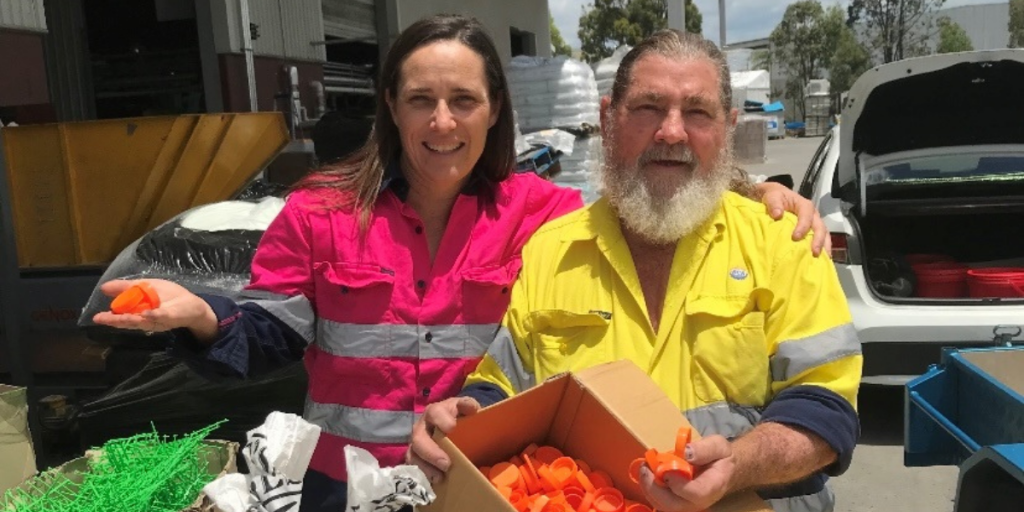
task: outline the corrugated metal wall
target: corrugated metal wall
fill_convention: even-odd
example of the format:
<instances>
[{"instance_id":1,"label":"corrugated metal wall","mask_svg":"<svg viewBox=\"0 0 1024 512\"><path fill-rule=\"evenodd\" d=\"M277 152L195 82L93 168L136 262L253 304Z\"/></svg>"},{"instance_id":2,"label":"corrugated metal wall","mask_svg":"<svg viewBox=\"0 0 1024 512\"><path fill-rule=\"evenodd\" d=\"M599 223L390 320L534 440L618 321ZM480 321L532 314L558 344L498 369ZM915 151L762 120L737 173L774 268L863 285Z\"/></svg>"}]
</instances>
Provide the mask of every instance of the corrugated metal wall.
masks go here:
<instances>
[{"instance_id":1,"label":"corrugated metal wall","mask_svg":"<svg viewBox=\"0 0 1024 512\"><path fill-rule=\"evenodd\" d=\"M47 27L43 0L0 0L0 28L10 28L22 30L46 31Z\"/></svg>"},{"instance_id":2,"label":"corrugated metal wall","mask_svg":"<svg viewBox=\"0 0 1024 512\"><path fill-rule=\"evenodd\" d=\"M45 0L50 31L45 40L46 62L52 98L58 121L78 121L95 118L95 104L92 94L92 85L86 44L85 21L81 1L77 0Z\"/></svg>"},{"instance_id":3,"label":"corrugated metal wall","mask_svg":"<svg viewBox=\"0 0 1024 512\"><path fill-rule=\"evenodd\" d=\"M544 0L480 0L472 2L461 0L397 0L398 29L404 29L422 17L437 13L446 12L460 13L473 15L483 23L490 33L501 56L503 63L507 64L511 58L510 28L514 28L521 31L531 32L535 37L536 55L543 57L551 57L551 52L548 1ZM392 41L398 34L388 34Z\"/></svg>"},{"instance_id":4,"label":"corrugated metal wall","mask_svg":"<svg viewBox=\"0 0 1024 512\"><path fill-rule=\"evenodd\" d=\"M324 31L326 35L346 39L363 40L372 44L377 42L376 16L374 0L322 0Z\"/></svg>"},{"instance_id":5,"label":"corrugated metal wall","mask_svg":"<svg viewBox=\"0 0 1024 512\"><path fill-rule=\"evenodd\" d=\"M324 39L323 21L320 0L248 0L250 13L250 22L259 26L259 38L253 42L254 53L258 56L268 56L311 61L326 61L326 52L323 46L309 44ZM213 0L212 11L215 34L215 43L218 53L241 53L240 19L239 0Z\"/></svg>"},{"instance_id":6,"label":"corrugated metal wall","mask_svg":"<svg viewBox=\"0 0 1024 512\"><path fill-rule=\"evenodd\" d=\"M963 28L971 40L975 50L985 50L1006 48L1009 41L1009 31L1008 27L1009 11L1009 3L1002 3L949 8L939 11L939 16L947 16Z\"/></svg>"}]
</instances>

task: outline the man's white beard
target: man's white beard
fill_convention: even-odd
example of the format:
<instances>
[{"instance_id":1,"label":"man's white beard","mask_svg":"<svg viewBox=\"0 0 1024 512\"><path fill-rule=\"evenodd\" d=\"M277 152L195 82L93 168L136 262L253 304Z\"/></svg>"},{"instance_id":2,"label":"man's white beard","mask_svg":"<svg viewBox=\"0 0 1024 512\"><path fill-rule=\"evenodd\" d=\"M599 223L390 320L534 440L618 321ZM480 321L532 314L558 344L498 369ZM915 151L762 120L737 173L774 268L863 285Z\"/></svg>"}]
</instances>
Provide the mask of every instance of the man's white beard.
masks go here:
<instances>
[{"instance_id":1,"label":"man's white beard","mask_svg":"<svg viewBox=\"0 0 1024 512\"><path fill-rule=\"evenodd\" d=\"M629 163L617 162L613 151L606 149L605 163L599 175L600 185L603 194L615 209L627 229L652 244L661 245L675 244L707 220L716 209L724 194L729 188L734 161L732 151L731 136L726 136L726 142L711 170L707 170L700 166L689 148L685 146L661 147L648 150L635 162ZM687 160L693 167L687 174L678 176L674 184L652 183L641 169L646 163L658 159ZM606 141L606 148L614 147L614 141ZM659 192L653 195L651 189L655 189ZM675 188L674 192L665 188Z\"/></svg>"}]
</instances>

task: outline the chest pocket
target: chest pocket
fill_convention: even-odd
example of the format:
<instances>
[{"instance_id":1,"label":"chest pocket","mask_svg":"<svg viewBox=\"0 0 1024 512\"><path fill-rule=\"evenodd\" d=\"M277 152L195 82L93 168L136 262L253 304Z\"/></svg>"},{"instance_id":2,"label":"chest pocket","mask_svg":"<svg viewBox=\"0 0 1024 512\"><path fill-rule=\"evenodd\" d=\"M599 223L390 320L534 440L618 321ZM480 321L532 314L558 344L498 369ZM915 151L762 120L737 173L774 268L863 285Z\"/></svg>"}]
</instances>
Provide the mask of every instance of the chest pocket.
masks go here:
<instances>
[{"instance_id":1,"label":"chest pocket","mask_svg":"<svg viewBox=\"0 0 1024 512\"><path fill-rule=\"evenodd\" d=\"M522 264L520 258L516 258L505 264L472 268L462 271L462 314L465 324L495 324L500 322L509 305L512 286L517 278Z\"/></svg>"},{"instance_id":2,"label":"chest pocket","mask_svg":"<svg viewBox=\"0 0 1024 512\"><path fill-rule=\"evenodd\" d=\"M332 262L318 262L313 265L316 272L316 288L317 312L320 317L337 322L361 324L379 324L387 318L390 308L394 284L394 272L379 265L362 263Z\"/></svg>"},{"instance_id":3,"label":"chest pocket","mask_svg":"<svg viewBox=\"0 0 1024 512\"><path fill-rule=\"evenodd\" d=\"M563 310L539 310L528 315L524 324L531 337L536 374L538 381L563 372L581 370L607 361L610 353L607 342L603 340L609 328L610 318L606 313L592 312L582 313Z\"/></svg>"},{"instance_id":4,"label":"chest pocket","mask_svg":"<svg viewBox=\"0 0 1024 512\"><path fill-rule=\"evenodd\" d=\"M686 301L686 324L687 338L694 340L691 349L691 369L695 394L702 402L711 403L725 400L736 404L762 406L768 395L770 378L767 342L765 332L765 313L755 310L755 300L749 295L701 297Z\"/></svg>"}]
</instances>

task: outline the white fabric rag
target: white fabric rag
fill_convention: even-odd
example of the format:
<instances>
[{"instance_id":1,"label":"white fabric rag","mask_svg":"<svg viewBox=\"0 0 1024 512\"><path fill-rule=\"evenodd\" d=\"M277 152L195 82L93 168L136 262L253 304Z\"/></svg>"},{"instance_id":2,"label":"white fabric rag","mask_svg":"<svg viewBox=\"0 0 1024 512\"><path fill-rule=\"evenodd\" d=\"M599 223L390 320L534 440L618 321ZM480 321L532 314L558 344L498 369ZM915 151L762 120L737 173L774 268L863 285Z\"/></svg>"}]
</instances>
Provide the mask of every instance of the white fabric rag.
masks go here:
<instances>
[{"instance_id":1,"label":"white fabric rag","mask_svg":"<svg viewBox=\"0 0 1024 512\"><path fill-rule=\"evenodd\" d=\"M270 414L262 425L247 432L247 443L243 449L242 454L250 470L250 475L225 475L204 487L204 491L213 501L220 512L298 512L301 501L302 481L321 432L320 427L307 422L297 415L274 411Z\"/></svg>"},{"instance_id":2,"label":"white fabric rag","mask_svg":"<svg viewBox=\"0 0 1024 512\"><path fill-rule=\"evenodd\" d=\"M344 449L347 464L348 480L347 512L396 512L404 507L424 505L433 502L436 496L426 476L420 468L412 465L402 465L394 467L381 468L377 459L365 449L347 445Z\"/></svg>"}]
</instances>

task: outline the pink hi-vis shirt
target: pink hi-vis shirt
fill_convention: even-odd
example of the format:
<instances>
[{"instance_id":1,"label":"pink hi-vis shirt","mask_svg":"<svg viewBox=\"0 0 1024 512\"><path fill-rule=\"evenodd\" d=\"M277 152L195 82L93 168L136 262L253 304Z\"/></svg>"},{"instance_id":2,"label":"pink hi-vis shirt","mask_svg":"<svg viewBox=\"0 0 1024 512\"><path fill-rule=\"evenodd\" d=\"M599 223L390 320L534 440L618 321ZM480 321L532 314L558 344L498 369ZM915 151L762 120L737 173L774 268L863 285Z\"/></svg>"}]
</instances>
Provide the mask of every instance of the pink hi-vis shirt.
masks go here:
<instances>
[{"instance_id":1,"label":"pink hi-vis shirt","mask_svg":"<svg viewBox=\"0 0 1024 512\"><path fill-rule=\"evenodd\" d=\"M343 449L348 444L368 449L385 467L402 463L413 424L428 404L456 395L485 352L509 303L510 290L521 266L521 249L529 237L545 222L583 206L578 191L558 187L532 174L514 174L496 187L493 203L483 195L462 194L456 200L434 261L430 260L423 224L417 214L389 187L380 193L367 231L361 234L357 215L324 206L331 192L303 191L292 194L282 212L265 233L252 264L252 280L240 304L240 316L267 314L267 318L308 343L304 358L310 381L304 417L324 429L310 467L337 480L347 480Z\"/></svg>"}]
</instances>

